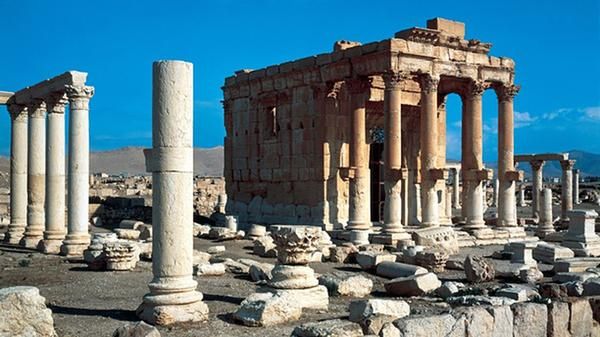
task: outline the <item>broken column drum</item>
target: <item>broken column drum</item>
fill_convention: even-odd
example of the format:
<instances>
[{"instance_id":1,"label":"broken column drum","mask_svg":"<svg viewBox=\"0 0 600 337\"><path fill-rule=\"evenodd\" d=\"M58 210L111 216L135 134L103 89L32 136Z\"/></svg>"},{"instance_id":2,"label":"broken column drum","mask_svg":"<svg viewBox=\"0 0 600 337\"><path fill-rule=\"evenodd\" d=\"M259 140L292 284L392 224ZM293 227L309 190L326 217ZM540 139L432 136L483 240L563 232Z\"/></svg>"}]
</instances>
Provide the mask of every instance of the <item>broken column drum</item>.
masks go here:
<instances>
[{"instance_id":1,"label":"broken column drum","mask_svg":"<svg viewBox=\"0 0 600 337\"><path fill-rule=\"evenodd\" d=\"M43 238L44 227L45 223L45 212L44 208L45 196L45 175L46 119L46 104L41 100L36 100L28 107L29 117L28 142L28 180L27 185L28 195L27 226L23 237L20 243L23 246L29 248L37 248L39 243Z\"/></svg>"},{"instance_id":2,"label":"broken column drum","mask_svg":"<svg viewBox=\"0 0 600 337\"><path fill-rule=\"evenodd\" d=\"M81 256L90 243L89 224L89 112L89 102L94 93L94 88L90 86L68 86L66 92L70 103L69 118L68 185L67 205L68 210L67 225L67 235L61 247L61 254L69 256Z\"/></svg>"},{"instance_id":3,"label":"broken column drum","mask_svg":"<svg viewBox=\"0 0 600 337\"><path fill-rule=\"evenodd\" d=\"M46 164L46 189L45 224L44 239L40 244L40 250L45 253L58 254L66 233L65 226L65 138L65 125L64 121L65 107L68 101L63 92L52 94L47 100L47 119Z\"/></svg>"},{"instance_id":4,"label":"broken column drum","mask_svg":"<svg viewBox=\"0 0 600 337\"><path fill-rule=\"evenodd\" d=\"M18 244L23 236L27 221L27 165L28 121L27 107L15 104L9 104L8 107L12 122L11 127L11 159L10 182L11 191L10 196L10 203L11 207L10 211L11 219L6 236L5 241L12 244Z\"/></svg>"},{"instance_id":5,"label":"broken column drum","mask_svg":"<svg viewBox=\"0 0 600 337\"><path fill-rule=\"evenodd\" d=\"M197 282L192 278L193 266L193 182L193 64L181 61L158 61L153 64L153 109L152 113L153 135L153 149L145 151L147 169L153 175L153 207L152 211L153 239L153 259L152 264L153 278L149 285L150 293L144 296L143 302L137 310L138 317L149 323L159 325L168 325L179 322L205 321L208 317L208 307L202 301L203 295L196 290Z\"/></svg>"}]
</instances>

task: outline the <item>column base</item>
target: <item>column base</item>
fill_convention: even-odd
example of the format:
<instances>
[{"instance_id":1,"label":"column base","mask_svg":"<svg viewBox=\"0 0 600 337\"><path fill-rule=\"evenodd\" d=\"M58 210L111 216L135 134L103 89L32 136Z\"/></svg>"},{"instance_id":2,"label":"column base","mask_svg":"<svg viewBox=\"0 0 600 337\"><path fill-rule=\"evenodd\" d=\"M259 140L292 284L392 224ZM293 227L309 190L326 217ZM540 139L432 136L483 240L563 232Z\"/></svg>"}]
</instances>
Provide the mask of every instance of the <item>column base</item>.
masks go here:
<instances>
[{"instance_id":1,"label":"column base","mask_svg":"<svg viewBox=\"0 0 600 337\"><path fill-rule=\"evenodd\" d=\"M202 322L208 320L209 308L202 300L202 293L195 291L188 292L160 295L147 294L144 298L143 303L136 309L136 313L139 318L148 323L154 325L166 326L186 322Z\"/></svg>"},{"instance_id":2,"label":"column base","mask_svg":"<svg viewBox=\"0 0 600 337\"><path fill-rule=\"evenodd\" d=\"M398 241L407 240L412 240L412 236L406 232L401 232L397 233L382 233L375 235L371 236L371 242L380 244L396 246Z\"/></svg>"},{"instance_id":3,"label":"column base","mask_svg":"<svg viewBox=\"0 0 600 337\"><path fill-rule=\"evenodd\" d=\"M350 232L349 241L355 245L355 246L359 246L369 244L369 234L372 232L368 230L351 230Z\"/></svg>"},{"instance_id":4,"label":"column base","mask_svg":"<svg viewBox=\"0 0 600 337\"><path fill-rule=\"evenodd\" d=\"M89 246L91 241L89 233L78 233L76 234L68 234L63 242L63 244L60 249L60 254L64 256L71 257L83 257L83 251Z\"/></svg>"},{"instance_id":5,"label":"column base","mask_svg":"<svg viewBox=\"0 0 600 337\"><path fill-rule=\"evenodd\" d=\"M499 226L495 228L498 231L503 231L508 233L508 237L509 239L516 238L522 238L526 237L526 233L524 228L523 227L513 226L507 227L509 226Z\"/></svg>"},{"instance_id":6,"label":"column base","mask_svg":"<svg viewBox=\"0 0 600 337\"><path fill-rule=\"evenodd\" d=\"M467 218L465 225L461 228L468 231L481 229L486 228L485 221L481 220L468 220Z\"/></svg>"},{"instance_id":7,"label":"column base","mask_svg":"<svg viewBox=\"0 0 600 337\"><path fill-rule=\"evenodd\" d=\"M11 223L8 227L8 231L6 233L4 240L4 242L9 244L18 245L23 237L24 235L25 229L25 225L20 226L12 224Z\"/></svg>"},{"instance_id":8,"label":"column base","mask_svg":"<svg viewBox=\"0 0 600 337\"><path fill-rule=\"evenodd\" d=\"M543 238L547 236L548 234L552 233L556 232L555 231L554 227L538 227L535 233L537 237Z\"/></svg>"},{"instance_id":9,"label":"column base","mask_svg":"<svg viewBox=\"0 0 600 337\"><path fill-rule=\"evenodd\" d=\"M61 253L61 247L63 243L63 240L51 239L45 239L41 241L40 242L37 248L39 251L45 254L55 254L57 255Z\"/></svg>"},{"instance_id":10,"label":"column base","mask_svg":"<svg viewBox=\"0 0 600 337\"><path fill-rule=\"evenodd\" d=\"M19 243L20 246L30 249L37 249L39 244L43 239L43 234L41 235L33 235L26 233L25 234L21 239Z\"/></svg>"}]
</instances>

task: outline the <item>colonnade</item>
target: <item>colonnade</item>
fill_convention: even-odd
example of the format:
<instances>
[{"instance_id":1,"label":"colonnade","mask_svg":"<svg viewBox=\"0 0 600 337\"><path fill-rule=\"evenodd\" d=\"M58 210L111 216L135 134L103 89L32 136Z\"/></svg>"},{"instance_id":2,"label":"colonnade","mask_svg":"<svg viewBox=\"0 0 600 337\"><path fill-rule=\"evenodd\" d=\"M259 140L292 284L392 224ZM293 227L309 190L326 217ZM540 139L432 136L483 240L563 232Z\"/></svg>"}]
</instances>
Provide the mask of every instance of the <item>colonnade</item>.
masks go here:
<instances>
[{"instance_id":1,"label":"colonnade","mask_svg":"<svg viewBox=\"0 0 600 337\"><path fill-rule=\"evenodd\" d=\"M5 239L6 243L15 244L53 254L61 253L68 256L82 254L89 244L90 238L88 233L89 163L89 101L94 93L94 88L84 84L87 74L78 72L69 72L17 92L6 102L11 118L11 178L10 211L11 219ZM64 117L67 105L69 105L69 131L68 186L65 190L65 121ZM65 208L68 208L67 228L65 228Z\"/></svg>"},{"instance_id":2,"label":"colonnade","mask_svg":"<svg viewBox=\"0 0 600 337\"><path fill-rule=\"evenodd\" d=\"M401 114L403 99L402 87L405 81L413 80L419 83L421 91L420 107L421 111L420 129L421 141L421 227L440 226L440 218L449 214L439 214L439 181L445 181L446 171L440 163L440 137L438 109L438 97L444 98L447 93L438 93L442 79L434 74L413 74L403 71L389 71L382 75L385 86L384 93L384 121L385 135L384 144L385 200L384 222L381 233L375 237L377 242L389 243L408 238L402 219L408 218L402 212L402 191L407 179L406 169L402 167ZM513 99L519 88L511 83L492 83L470 80L460 93L463 100L463 132L461 170L463 185L463 206L465 217L465 229L474 230L485 228L483 216L483 181L492 179L492 171L484 168L482 153L482 95L487 88L494 88L498 97L498 124L499 128L498 161L498 227L517 227L515 189L515 183L523 176L514 168L514 124ZM350 162L351 166L348 230L370 231L370 217L369 185L363 179L368 172L368 146L366 142L364 80L353 78L346 82L351 98ZM452 205L458 206L458 170L455 170Z\"/></svg>"}]
</instances>

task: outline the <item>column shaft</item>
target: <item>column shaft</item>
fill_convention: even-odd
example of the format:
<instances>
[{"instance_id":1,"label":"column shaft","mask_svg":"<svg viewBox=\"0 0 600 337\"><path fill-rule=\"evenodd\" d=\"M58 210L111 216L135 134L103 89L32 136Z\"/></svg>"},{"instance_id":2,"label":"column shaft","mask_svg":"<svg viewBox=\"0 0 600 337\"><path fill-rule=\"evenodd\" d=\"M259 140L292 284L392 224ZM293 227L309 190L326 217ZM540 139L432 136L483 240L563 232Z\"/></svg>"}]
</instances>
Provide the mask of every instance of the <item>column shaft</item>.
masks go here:
<instances>
[{"instance_id":1,"label":"column shaft","mask_svg":"<svg viewBox=\"0 0 600 337\"><path fill-rule=\"evenodd\" d=\"M436 188L437 177L434 176L434 172L437 168L438 140L437 105L437 87L440 80L430 75L424 75L420 77L421 83L421 109L420 132L421 146L422 204L422 218L421 225L425 227L435 226L439 226L439 215L438 194Z\"/></svg>"},{"instance_id":2,"label":"column shaft","mask_svg":"<svg viewBox=\"0 0 600 337\"><path fill-rule=\"evenodd\" d=\"M46 215L45 224L44 239L41 244L40 248L41 252L56 254L60 253L60 247L65 237L65 124L64 120L65 106L69 102L62 92L50 97L47 102L48 111L47 120L46 177L46 205L45 209Z\"/></svg>"},{"instance_id":3,"label":"column shaft","mask_svg":"<svg viewBox=\"0 0 600 337\"><path fill-rule=\"evenodd\" d=\"M366 133L366 110L365 106L366 92L368 88L368 82L364 79L354 79L346 82L349 94L350 94L351 114L350 153L350 165L354 172L354 177L350 180L349 189L350 193L349 204L349 213L348 230L368 230L371 228L370 213L370 185L369 154Z\"/></svg>"},{"instance_id":4,"label":"column shaft","mask_svg":"<svg viewBox=\"0 0 600 337\"><path fill-rule=\"evenodd\" d=\"M177 322L207 320L208 308L202 301L202 294L196 291L197 282L192 278L193 248L193 236L191 224L193 220L193 68L191 63L177 61L158 61L153 64L153 148L146 152L147 169L153 174L153 198L152 221L154 237L153 242L152 280L149 284L150 293L145 296L143 302L137 310L138 316L151 324L168 325Z\"/></svg>"},{"instance_id":5,"label":"column shaft","mask_svg":"<svg viewBox=\"0 0 600 337\"><path fill-rule=\"evenodd\" d=\"M452 207L455 209L459 209L461 208L460 203L460 177L459 170L455 168L452 168L451 170L453 178L452 185L453 185L452 192Z\"/></svg>"},{"instance_id":6,"label":"column shaft","mask_svg":"<svg viewBox=\"0 0 600 337\"><path fill-rule=\"evenodd\" d=\"M26 106L13 104L9 104L8 107L12 122L11 127L11 149L10 172L10 213L11 219L5 239L6 242L12 244L18 244L23 236L27 221L27 196L28 154L28 115Z\"/></svg>"},{"instance_id":7,"label":"column shaft","mask_svg":"<svg viewBox=\"0 0 600 337\"><path fill-rule=\"evenodd\" d=\"M83 87L67 87L67 93L70 104L69 117L68 188L68 195L67 202L68 206L67 229L67 235L61 247L61 254L69 256L80 256L90 243L90 236L88 232L89 222L89 143L89 101L95 92L93 87L85 86Z\"/></svg>"},{"instance_id":8,"label":"column shaft","mask_svg":"<svg viewBox=\"0 0 600 337\"><path fill-rule=\"evenodd\" d=\"M45 201L45 162L46 110L46 106L43 101L37 100L29 108L28 150L28 184L27 182L28 197L27 226L23 237L20 243L23 246L29 248L37 248L39 243L43 238L45 219L44 205Z\"/></svg>"},{"instance_id":9,"label":"column shaft","mask_svg":"<svg viewBox=\"0 0 600 337\"><path fill-rule=\"evenodd\" d=\"M539 213L541 202L541 193L543 186L543 171L544 161L539 160L535 160L530 162L531 167L532 171L532 217L539 217Z\"/></svg>"},{"instance_id":10,"label":"column shaft","mask_svg":"<svg viewBox=\"0 0 600 337\"><path fill-rule=\"evenodd\" d=\"M575 169L574 171L573 169L573 184L572 182L573 190L573 203L576 204L580 204L579 193L579 179L580 171L579 169Z\"/></svg>"},{"instance_id":11,"label":"column shaft","mask_svg":"<svg viewBox=\"0 0 600 337\"><path fill-rule=\"evenodd\" d=\"M573 188L572 184L573 180L572 169L574 165L575 161L573 160L565 160L560 162L562 169L562 180L561 184L562 188L561 195L561 221L565 223L569 221L568 212L573 209Z\"/></svg>"},{"instance_id":12,"label":"column shaft","mask_svg":"<svg viewBox=\"0 0 600 337\"><path fill-rule=\"evenodd\" d=\"M514 114L513 105L514 98L520 87L513 85L503 85L496 88L498 99L498 179L496 192L498 212L498 226L505 227L513 227L517 226L517 218L515 194L515 181L509 178L509 172L515 171L514 160Z\"/></svg>"},{"instance_id":13,"label":"column shaft","mask_svg":"<svg viewBox=\"0 0 600 337\"><path fill-rule=\"evenodd\" d=\"M482 94L486 87L484 83L480 82L472 82L466 95L466 108L463 115L463 121L462 125L464 136L462 140L463 150L462 156L463 178L463 193L464 202L463 207L465 211L466 221L465 228L472 229L485 227L483 216L483 187L482 181L478 176L478 172L483 169L482 150Z\"/></svg>"}]
</instances>

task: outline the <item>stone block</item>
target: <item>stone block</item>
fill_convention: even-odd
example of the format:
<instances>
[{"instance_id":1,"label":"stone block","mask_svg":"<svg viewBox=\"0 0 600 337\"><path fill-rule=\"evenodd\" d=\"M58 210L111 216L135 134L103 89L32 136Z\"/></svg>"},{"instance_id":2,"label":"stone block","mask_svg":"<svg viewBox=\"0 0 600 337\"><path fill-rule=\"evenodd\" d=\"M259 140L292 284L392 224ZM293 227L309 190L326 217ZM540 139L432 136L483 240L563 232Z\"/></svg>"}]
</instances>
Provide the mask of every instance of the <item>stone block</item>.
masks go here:
<instances>
[{"instance_id":1,"label":"stone block","mask_svg":"<svg viewBox=\"0 0 600 337\"><path fill-rule=\"evenodd\" d=\"M338 263L352 263L355 259L355 254L359 250L353 245L345 245L343 246L337 246L329 248L330 252L330 261Z\"/></svg>"},{"instance_id":2,"label":"stone block","mask_svg":"<svg viewBox=\"0 0 600 337\"><path fill-rule=\"evenodd\" d=\"M368 300L351 301L349 308L349 320L353 322L360 322L374 315L385 315L394 317L397 319L410 315L410 305L404 301L400 300L374 299L370 299Z\"/></svg>"},{"instance_id":3,"label":"stone block","mask_svg":"<svg viewBox=\"0 0 600 337\"><path fill-rule=\"evenodd\" d=\"M271 273L274 267L274 265L273 264L263 263L256 263L258 264L251 265L248 272L250 277L254 282L263 281L268 281L272 278L272 274Z\"/></svg>"},{"instance_id":4,"label":"stone block","mask_svg":"<svg viewBox=\"0 0 600 337\"><path fill-rule=\"evenodd\" d=\"M330 296L347 296L359 298L367 296L371 293L373 286L373 281L361 275L357 275L347 274L343 275L339 274L333 274L331 275L323 275L318 278L320 284L326 286Z\"/></svg>"},{"instance_id":5,"label":"stone block","mask_svg":"<svg viewBox=\"0 0 600 337\"><path fill-rule=\"evenodd\" d=\"M134 323L130 323L116 329L113 333L112 337L160 337L160 332L153 326L144 322L144 321Z\"/></svg>"},{"instance_id":6,"label":"stone block","mask_svg":"<svg viewBox=\"0 0 600 337\"><path fill-rule=\"evenodd\" d=\"M384 285L387 293L397 296L421 296L430 292L434 291L442 285L435 273L427 273L406 277L396 278L386 282Z\"/></svg>"},{"instance_id":7,"label":"stone block","mask_svg":"<svg viewBox=\"0 0 600 337\"><path fill-rule=\"evenodd\" d=\"M220 276L224 275L226 271L226 267L225 264L221 263L217 263L213 264L199 264L194 266L195 271L193 272L197 276Z\"/></svg>"},{"instance_id":8,"label":"stone block","mask_svg":"<svg viewBox=\"0 0 600 337\"><path fill-rule=\"evenodd\" d=\"M52 311L46 307L45 298L40 295L38 288L26 286L19 286L0 289L0 310L2 318L0 321L0 335L5 336L42 336L57 337L53 324Z\"/></svg>"},{"instance_id":9,"label":"stone block","mask_svg":"<svg viewBox=\"0 0 600 337\"><path fill-rule=\"evenodd\" d=\"M412 234L412 237L416 244L427 247L445 250L450 255L458 253L459 248L458 243L457 236L452 227L433 227L429 228L419 229Z\"/></svg>"},{"instance_id":10,"label":"stone block","mask_svg":"<svg viewBox=\"0 0 600 337\"><path fill-rule=\"evenodd\" d=\"M569 331L569 327L570 313L568 304L564 302L558 301L552 301L548 306L548 323L547 328L548 336L559 337L571 337Z\"/></svg>"},{"instance_id":11,"label":"stone block","mask_svg":"<svg viewBox=\"0 0 600 337\"><path fill-rule=\"evenodd\" d=\"M513 337L513 314L510 306L506 305L499 306L490 306L485 308L493 317L494 321L492 331L492 337Z\"/></svg>"},{"instance_id":12,"label":"stone block","mask_svg":"<svg viewBox=\"0 0 600 337\"><path fill-rule=\"evenodd\" d=\"M399 336L422 337L433 337L466 336L464 319L462 319L458 322L451 314L441 314L443 315L425 316L408 316L395 321L394 322L395 327L399 330Z\"/></svg>"},{"instance_id":13,"label":"stone block","mask_svg":"<svg viewBox=\"0 0 600 337\"><path fill-rule=\"evenodd\" d=\"M465 35L465 24L462 22L454 21L441 18L437 18L431 19L427 21L427 28L437 30L445 33L449 35L455 36L463 39Z\"/></svg>"},{"instance_id":14,"label":"stone block","mask_svg":"<svg viewBox=\"0 0 600 337\"><path fill-rule=\"evenodd\" d=\"M392 254L383 254L374 252L366 251L359 251L356 255L356 260L363 270L370 270L376 268L380 263L385 262L396 262L396 256Z\"/></svg>"},{"instance_id":15,"label":"stone block","mask_svg":"<svg viewBox=\"0 0 600 337\"><path fill-rule=\"evenodd\" d=\"M465 328L466 336L491 337L493 336L494 318L491 313L487 311L484 307L459 307L452 312L453 316L458 319L463 318L465 323Z\"/></svg>"},{"instance_id":16,"label":"stone block","mask_svg":"<svg viewBox=\"0 0 600 337\"><path fill-rule=\"evenodd\" d=\"M573 251L571 249L553 244L541 242L533 250L533 258L541 262L552 264L558 260L569 258L573 258L575 256Z\"/></svg>"},{"instance_id":17,"label":"stone block","mask_svg":"<svg viewBox=\"0 0 600 337\"><path fill-rule=\"evenodd\" d=\"M514 337L547 337L547 330L548 314L546 305L535 303L517 303L511 306L514 317Z\"/></svg>"},{"instance_id":18,"label":"stone block","mask_svg":"<svg viewBox=\"0 0 600 337\"><path fill-rule=\"evenodd\" d=\"M358 324L339 319L332 319L323 321L306 323L293 329L291 337L360 337L364 336L361 328Z\"/></svg>"},{"instance_id":19,"label":"stone block","mask_svg":"<svg viewBox=\"0 0 600 337\"><path fill-rule=\"evenodd\" d=\"M390 278L406 277L415 275L424 274L428 272L425 268L419 266L397 262L382 262L377 266L376 270L376 274L383 277Z\"/></svg>"},{"instance_id":20,"label":"stone block","mask_svg":"<svg viewBox=\"0 0 600 337\"><path fill-rule=\"evenodd\" d=\"M569 324L569 331L573 337L583 337L591 335L592 329L593 315L591 305L587 299L575 299L569 302L570 315Z\"/></svg>"},{"instance_id":21,"label":"stone block","mask_svg":"<svg viewBox=\"0 0 600 337\"><path fill-rule=\"evenodd\" d=\"M493 280L495 276L495 271L493 266L484 258L480 256L474 256L468 255L465 260L464 264L466 277L469 281L477 283L482 282L487 282Z\"/></svg>"}]
</instances>

